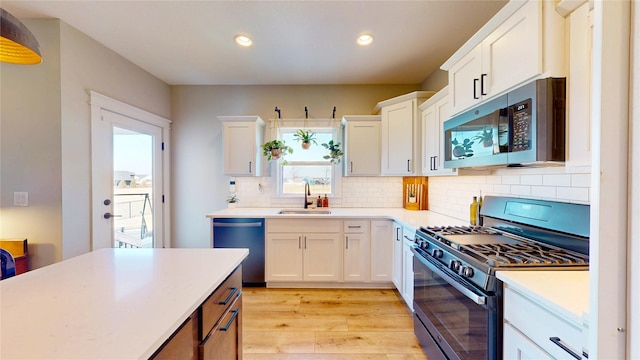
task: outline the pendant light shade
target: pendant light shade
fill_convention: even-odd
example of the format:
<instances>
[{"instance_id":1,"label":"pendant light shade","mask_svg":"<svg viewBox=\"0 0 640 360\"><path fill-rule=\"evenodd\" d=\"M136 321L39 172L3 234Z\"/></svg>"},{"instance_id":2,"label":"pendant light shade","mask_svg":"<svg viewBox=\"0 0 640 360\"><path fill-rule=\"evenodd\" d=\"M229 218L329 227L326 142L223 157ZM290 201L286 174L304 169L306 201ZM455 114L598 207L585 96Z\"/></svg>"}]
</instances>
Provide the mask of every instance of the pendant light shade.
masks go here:
<instances>
[{"instance_id":1,"label":"pendant light shade","mask_svg":"<svg viewBox=\"0 0 640 360\"><path fill-rule=\"evenodd\" d=\"M0 25L1 29L0 46L0 62L4 62L16 64L39 64L42 60L38 43L35 37L27 28L27 27L11 14L0 8Z\"/></svg>"}]
</instances>

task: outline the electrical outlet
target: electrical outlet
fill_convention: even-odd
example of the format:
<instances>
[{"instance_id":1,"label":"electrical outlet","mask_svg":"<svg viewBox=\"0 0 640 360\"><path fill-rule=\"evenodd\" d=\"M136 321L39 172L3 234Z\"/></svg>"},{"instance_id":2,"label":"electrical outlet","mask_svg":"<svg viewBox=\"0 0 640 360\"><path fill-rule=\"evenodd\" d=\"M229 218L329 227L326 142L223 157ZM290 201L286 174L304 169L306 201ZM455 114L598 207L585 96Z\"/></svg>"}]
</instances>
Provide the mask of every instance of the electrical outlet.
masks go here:
<instances>
[{"instance_id":1,"label":"electrical outlet","mask_svg":"<svg viewBox=\"0 0 640 360\"><path fill-rule=\"evenodd\" d=\"M14 192L14 206L28 206L28 192Z\"/></svg>"}]
</instances>

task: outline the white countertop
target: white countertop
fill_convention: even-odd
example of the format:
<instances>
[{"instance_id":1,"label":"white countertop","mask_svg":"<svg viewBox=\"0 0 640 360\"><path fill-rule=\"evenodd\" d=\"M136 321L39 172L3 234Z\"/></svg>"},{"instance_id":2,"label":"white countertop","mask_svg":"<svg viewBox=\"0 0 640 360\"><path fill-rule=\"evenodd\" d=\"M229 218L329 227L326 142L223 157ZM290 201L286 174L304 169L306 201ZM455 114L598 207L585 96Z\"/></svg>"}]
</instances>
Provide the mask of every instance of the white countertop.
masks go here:
<instances>
[{"instance_id":1,"label":"white countertop","mask_svg":"<svg viewBox=\"0 0 640 360\"><path fill-rule=\"evenodd\" d=\"M245 218L249 217L262 218L348 218L391 219L416 229L422 226L431 225L435 226L452 225L468 225L468 221L465 221L430 211L413 211L402 208L334 208L330 207L320 209L331 211L331 214L277 214L282 208L246 208L226 209L210 214L205 215L210 218L216 217L221 218L238 217Z\"/></svg>"},{"instance_id":2,"label":"white countertop","mask_svg":"<svg viewBox=\"0 0 640 360\"><path fill-rule=\"evenodd\" d=\"M248 255L248 249L102 249L0 281L0 359L148 359L182 323L224 280Z\"/></svg>"},{"instance_id":3,"label":"white countertop","mask_svg":"<svg viewBox=\"0 0 640 360\"><path fill-rule=\"evenodd\" d=\"M578 326L588 323L589 301L589 271L552 271L541 270L537 271L496 271L497 277L509 286L535 302Z\"/></svg>"}]
</instances>

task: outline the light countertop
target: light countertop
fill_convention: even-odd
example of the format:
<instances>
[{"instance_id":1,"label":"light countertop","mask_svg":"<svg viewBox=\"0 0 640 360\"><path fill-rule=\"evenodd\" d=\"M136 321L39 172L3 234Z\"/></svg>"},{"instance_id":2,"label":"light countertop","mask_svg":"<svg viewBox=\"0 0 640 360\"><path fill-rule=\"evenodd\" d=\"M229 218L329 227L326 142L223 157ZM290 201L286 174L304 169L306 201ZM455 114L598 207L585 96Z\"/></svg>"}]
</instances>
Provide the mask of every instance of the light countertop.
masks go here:
<instances>
[{"instance_id":1,"label":"light countertop","mask_svg":"<svg viewBox=\"0 0 640 360\"><path fill-rule=\"evenodd\" d=\"M510 287L524 295L541 306L572 322L577 325L588 324L589 300L589 271L552 271L540 270L538 271L500 271L496 272L498 278Z\"/></svg>"},{"instance_id":2,"label":"light countertop","mask_svg":"<svg viewBox=\"0 0 640 360\"><path fill-rule=\"evenodd\" d=\"M406 210L402 208L335 208L330 207L318 209L331 211L331 214L277 214L282 208L246 208L226 209L210 214L205 215L210 218L248 217L263 218L356 218L381 219L387 219L394 220L416 229L422 226L432 225L432 226L455 225L468 225L468 221L462 220L430 211L416 211Z\"/></svg>"},{"instance_id":3,"label":"light countertop","mask_svg":"<svg viewBox=\"0 0 640 360\"><path fill-rule=\"evenodd\" d=\"M248 255L248 249L101 249L0 281L0 359L148 359L182 323L225 279Z\"/></svg>"}]
</instances>

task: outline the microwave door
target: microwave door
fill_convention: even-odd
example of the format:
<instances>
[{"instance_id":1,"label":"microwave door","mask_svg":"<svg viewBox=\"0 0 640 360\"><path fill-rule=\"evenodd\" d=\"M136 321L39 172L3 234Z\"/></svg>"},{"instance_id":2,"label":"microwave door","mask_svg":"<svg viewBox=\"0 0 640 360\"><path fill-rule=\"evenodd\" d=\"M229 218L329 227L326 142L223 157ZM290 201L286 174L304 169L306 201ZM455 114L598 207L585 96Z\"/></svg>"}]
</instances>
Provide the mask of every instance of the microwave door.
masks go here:
<instances>
[{"instance_id":1,"label":"microwave door","mask_svg":"<svg viewBox=\"0 0 640 360\"><path fill-rule=\"evenodd\" d=\"M502 96L468 112L460 115L444 123L445 157L445 168L481 167L507 164L508 138L508 113L506 96Z\"/></svg>"}]
</instances>

